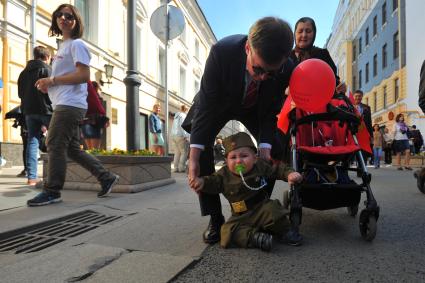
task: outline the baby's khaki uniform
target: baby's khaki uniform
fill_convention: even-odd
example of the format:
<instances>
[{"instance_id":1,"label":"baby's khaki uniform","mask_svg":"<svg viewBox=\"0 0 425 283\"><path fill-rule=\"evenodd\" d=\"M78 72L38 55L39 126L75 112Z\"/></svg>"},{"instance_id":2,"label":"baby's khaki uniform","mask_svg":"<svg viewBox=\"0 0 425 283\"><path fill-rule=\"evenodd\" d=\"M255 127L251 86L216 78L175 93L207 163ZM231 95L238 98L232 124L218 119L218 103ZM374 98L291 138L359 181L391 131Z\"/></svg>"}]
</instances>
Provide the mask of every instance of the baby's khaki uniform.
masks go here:
<instances>
[{"instance_id":1,"label":"baby's khaki uniform","mask_svg":"<svg viewBox=\"0 0 425 283\"><path fill-rule=\"evenodd\" d=\"M289 226L287 218L288 211L284 208L278 200L271 200L264 189L256 190L251 190L244 185L240 176L233 174L225 165L217 172L209 176L204 177L205 182L201 192L213 194L222 193L230 203L232 208L232 215L225 224L221 227L221 238L220 245L225 248L237 246L240 247L250 247L250 236L256 232L261 231L278 236L284 235ZM252 187L259 187L262 179L269 179L274 178L286 181L289 173L293 172L292 168L281 165L274 167L262 159L259 159L252 170L243 176L247 184Z\"/></svg>"}]
</instances>

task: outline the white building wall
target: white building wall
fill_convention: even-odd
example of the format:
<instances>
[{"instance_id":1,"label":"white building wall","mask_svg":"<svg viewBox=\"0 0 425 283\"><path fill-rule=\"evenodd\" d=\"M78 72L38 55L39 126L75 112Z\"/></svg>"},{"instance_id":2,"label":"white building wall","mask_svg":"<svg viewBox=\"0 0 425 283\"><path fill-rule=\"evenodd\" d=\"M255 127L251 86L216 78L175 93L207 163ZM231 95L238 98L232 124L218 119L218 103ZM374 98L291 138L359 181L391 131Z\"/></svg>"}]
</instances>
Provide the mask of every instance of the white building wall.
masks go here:
<instances>
[{"instance_id":1,"label":"white building wall","mask_svg":"<svg viewBox=\"0 0 425 283\"><path fill-rule=\"evenodd\" d=\"M406 59L407 93L406 103L411 107L408 108L414 108L420 111L420 115L424 115L418 105L418 94L420 70L422 63L425 59L425 21L424 17L425 7L425 1L406 0ZM421 131L425 133L425 123L422 127Z\"/></svg>"}]
</instances>

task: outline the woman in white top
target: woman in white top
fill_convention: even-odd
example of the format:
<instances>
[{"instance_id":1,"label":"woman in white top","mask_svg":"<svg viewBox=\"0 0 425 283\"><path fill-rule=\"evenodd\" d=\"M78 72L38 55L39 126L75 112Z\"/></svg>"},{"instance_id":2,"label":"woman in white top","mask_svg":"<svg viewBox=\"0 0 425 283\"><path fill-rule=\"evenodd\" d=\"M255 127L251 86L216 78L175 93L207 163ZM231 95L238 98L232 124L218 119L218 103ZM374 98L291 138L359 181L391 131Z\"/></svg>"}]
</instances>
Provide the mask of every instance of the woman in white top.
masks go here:
<instances>
[{"instance_id":1,"label":"woman in white top","mask_svg":"<svg viewBox=\"0 0 425 283\"><path fill-rule=\"evenodd\" d=\"M405 154L405 170L413 170L410 166L410 150L409 139L407 135L408 128L404 121L404 115L400 113L397 115L395 120L396 122L393 127L394 147L396 154L396 159L398 170L403 170L403 167L401 167L401 153L404 152Z\"/></svg>"},{"instance_id":2,"label":"woman in white top","mask_svg":"<svg viewBox=\"0 0 425 283\"><path fill-rule=\"evenodd\" d=\"M65 182L67 156L75 161L88 170L97 178L101 185L101 191L97 194L101 198L109 193L119 177L107 171L99 161L91 155L80 149L80 139L79 124L84 117L87 110L87 82L90 78L90 54L85 44L81 39L84 28L81 16L76 8L69 4L62 4L53 12L49 36L62 36L63 41L54 59L52 69L52 77L38 80L35 85L43 92L48 93L54 110L50 124L47 140L48 157L47 180L41 193L26 203L30 206L40 206L62 201L60 192Z\"/></svg>"},{"instance_id":3,"label":"woman in white top","mask_svg":"<svg viewBox=\"0 0 425 283\"><path fill-rule=\"evenodd\" d=\"M384 151L385 155L384 160L385 158L385 164L391 164L392 162L392 149L393 137L392 133L390 133L388 128L386 126L384 129L384 136L383 134L385 144L384 145Z\"/></svg>"}]
</instances>

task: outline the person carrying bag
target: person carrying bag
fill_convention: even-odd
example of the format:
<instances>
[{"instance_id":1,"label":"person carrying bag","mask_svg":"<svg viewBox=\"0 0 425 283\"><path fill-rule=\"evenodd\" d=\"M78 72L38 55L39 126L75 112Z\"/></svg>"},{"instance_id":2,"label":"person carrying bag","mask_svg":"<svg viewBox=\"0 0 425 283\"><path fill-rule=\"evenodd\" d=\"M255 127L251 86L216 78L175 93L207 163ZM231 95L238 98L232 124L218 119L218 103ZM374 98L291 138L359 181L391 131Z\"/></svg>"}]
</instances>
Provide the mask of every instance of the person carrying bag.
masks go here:
<instances>
[{"instance_id":1,"label":"person carrying bag","mask_svg":"<svg viewBox=\"0 0 425 283\"><path fill-rule=\"evenodd\" d=\"M109 119L106 115L105 116L106 112L102 104L97 90L99 87L97 82L88 81L87 84L88 95L87 98L88 107L85 118L82 123L81 129L84 141L88 149L100 148L101 143L101 139L102 129L109 126Z\"/></svg>"}]
</instances>

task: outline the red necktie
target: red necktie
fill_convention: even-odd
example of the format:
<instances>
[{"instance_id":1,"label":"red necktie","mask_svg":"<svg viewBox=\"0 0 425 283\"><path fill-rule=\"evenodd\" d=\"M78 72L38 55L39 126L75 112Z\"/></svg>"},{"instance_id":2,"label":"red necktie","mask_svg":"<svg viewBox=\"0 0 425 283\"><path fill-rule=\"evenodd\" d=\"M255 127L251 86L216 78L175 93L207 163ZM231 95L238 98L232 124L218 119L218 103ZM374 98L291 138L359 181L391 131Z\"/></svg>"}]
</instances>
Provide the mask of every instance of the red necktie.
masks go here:
<instances>
[{"instance_id":1,"label":"red necktie","mask_svg":"<svg viewBox=\"0 0 425 283\"><path fill-rule=\"evenodd\" d=\"M256 103L258 94L257 87L257 83L255 80L251 80L251 81L248 86L246 91L246 95L243 104L243 108L250 108Z\"/></svg>"}]
</instances>

